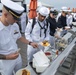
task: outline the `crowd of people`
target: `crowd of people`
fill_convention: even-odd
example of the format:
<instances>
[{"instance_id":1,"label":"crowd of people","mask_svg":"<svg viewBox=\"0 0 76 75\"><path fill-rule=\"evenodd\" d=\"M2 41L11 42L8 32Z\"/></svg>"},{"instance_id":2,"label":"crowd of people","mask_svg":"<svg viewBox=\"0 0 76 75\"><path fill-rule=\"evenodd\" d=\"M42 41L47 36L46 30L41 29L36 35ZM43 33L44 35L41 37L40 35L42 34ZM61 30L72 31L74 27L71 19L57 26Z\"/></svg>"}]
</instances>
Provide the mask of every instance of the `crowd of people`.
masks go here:
<instances>
[{"instance_id":1,"label":"crowd of people","mask_svg":"<svg viewBox=\"0 0 76 75\"><path fill-rule=\"evenodd\" d=\"M44 47L39 44L40 42L47 41L51 44L52 47L54 47L55 38L62 38L60 37L64 35L65 34L58 36L57 34L57 30L61 29L66 32L67 29L66 26L69 26L71 30L72 26L72 22L76 22L76 12L72 12L68 7L62 7L60 11L61 12L56 12L58 11L54 8L51 8L50 11L47 7L41 6L43 7L40 7L38 12L37 17L36 17L33 19L29 19L29 18L26 13L26 9L25 7L27 6L21 6L14 2L10 0L1 0L2 5L3 3L2 14L0 18L0 67L1 65L0 69L2 70L3 75L13 75L13 71L16 72L20 69L22 68L22 61L20 53L18 51L17 40L19 40L25 44L27 44L27 57L28 63L27 65L31 62L33 58L33 54L34 54L40 50L43 50L44 52ZM21 20L21 31L18 24L16 23L19 21ZM21 34L21 33L25 33L24 34L26 38L24 38Z\"/></svg>"}]
</instances>

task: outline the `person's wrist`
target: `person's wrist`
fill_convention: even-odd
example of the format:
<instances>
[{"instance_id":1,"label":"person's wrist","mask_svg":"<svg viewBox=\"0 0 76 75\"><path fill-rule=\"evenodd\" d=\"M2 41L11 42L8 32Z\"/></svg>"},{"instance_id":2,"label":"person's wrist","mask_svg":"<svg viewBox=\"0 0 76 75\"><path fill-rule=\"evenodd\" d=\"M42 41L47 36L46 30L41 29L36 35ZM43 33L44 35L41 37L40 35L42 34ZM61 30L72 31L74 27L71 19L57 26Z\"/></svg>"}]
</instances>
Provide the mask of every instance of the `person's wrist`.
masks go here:
<instances>
[{"instance_id":1,"label":"person's wrist","mask_svg":"<svg viewBox=\"0 0 76 75\"><path fill-rule=\"evenodd\" d=\"M6 56L1 54L0 55L0 59L6 59Z\"/></svg>"},{"instance_id":2,"label":"person's wrist","mask_svg":"<svg viewBox=\"0 0 76 75\"><path fill-rule=\"evenodd\" d=\"M30 46L32 42L30 40L29 44Z\"/></svg>"}]
</instances>

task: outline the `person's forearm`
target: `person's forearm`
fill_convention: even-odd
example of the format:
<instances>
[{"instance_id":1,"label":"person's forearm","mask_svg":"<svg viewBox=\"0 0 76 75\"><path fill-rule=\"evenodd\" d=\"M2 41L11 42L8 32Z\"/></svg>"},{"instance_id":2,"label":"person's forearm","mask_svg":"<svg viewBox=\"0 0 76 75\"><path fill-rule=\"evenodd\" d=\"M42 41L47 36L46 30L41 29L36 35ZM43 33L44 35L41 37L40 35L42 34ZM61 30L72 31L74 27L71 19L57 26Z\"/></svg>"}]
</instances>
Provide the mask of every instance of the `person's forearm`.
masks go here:
<instances>
[{"instance_id":1,"label":"person's forearm","mask_svg":"<svg viewBox=\"0 0 76 75\"><path fill-rule=\"evenodd\" d=\"M19 39L19 40L24 43L29 44L31 42L26 39L27 38L22 37Z\"/></svg>"},{"instance_id":2,"label":"person's forearm","mask_svg":"<svg viewBox=\"0 0 76 75\"><path fill-rule=\"evenodd\" d=\"M0 55L0 59L6 59L6 56L1 54Z\"/></svg>"},{"instance_id":3,"label":"person's forearm","mask_svg":"<svg viewBox=\"0 0 76 75\"><path fill-rule=\"evenodd\" d=\"M19 40L24 43L27 44L28 44L35 48L38 48L38 44L33 42L29 41L23 37L22 36Z\"/></svg>"},{"instance_id":4,"label":"person's forearm","mask_svg":"<svg viewBox=\"0 0 76 75\"><path fill-rule=\"evenodd\" d=\"M7 55L0 54L0 59L5 60L11 60L16 59L19 55L19 53L18 52L14 52L16 53L12 53Z\"/></svg>"}]
</instances>

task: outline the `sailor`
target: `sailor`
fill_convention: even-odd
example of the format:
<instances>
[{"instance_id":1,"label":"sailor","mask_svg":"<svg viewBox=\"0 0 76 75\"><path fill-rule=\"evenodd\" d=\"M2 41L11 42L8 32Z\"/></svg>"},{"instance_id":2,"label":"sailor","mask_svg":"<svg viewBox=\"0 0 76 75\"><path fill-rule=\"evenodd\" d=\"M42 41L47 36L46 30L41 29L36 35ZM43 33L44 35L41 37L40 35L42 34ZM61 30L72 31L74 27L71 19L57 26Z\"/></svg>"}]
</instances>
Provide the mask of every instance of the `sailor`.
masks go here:
<instances>
[{"instance_id":1,"label":"sailor","mask_svg":"<svg viewBox=\"0 0 76 75\"><path fill-rule=\"evenodd\" d=\"M76 12L74 12L73 15L73 22L76 22Z\"/></svg>"},{"instance_id":2,"label":"sailor","mask_svg":"<svg viewBox=\"0 0 76 75\"><path fill-rule=\"evenodd\" d=\"M50 28L49 26L50 30L50 43L53 48L54 48L54 46L55 40L54 35L56 31L57 26L56 19L55 19L57 14L57 10L55 8L51 8L50 11L48 18L47 16L47 20L50 24Z\"/></svg>"},{"instance_id":3,"label":"sailor","mask_svg":"<svg viewBox=\"0 0 76 75\"><path fill-rule=\"evenodd\" d=\"M49 25L47 25L46 21L46 17L47 17L49 13L49 9L45 7L40 7L38 13L38 15L35 19L35 22L33 28L32 27L33 21L34 19L30 19L26 27L25 34L26 39L28 39L30 41L38 43L43 42L45 40L49 41ZM44 50L42 46L38 46L40 47L38 49L34 49L32 46L28 45L27 50L27 57L28 63L32 61L33 57L33 53L34 55L37 51L38 53L38 50L42 50L40 49Z\"/></svg>"},{"instance_id":4,"label":"sailor","mask_svg":"<svg viewBox=\"0 0 76 75\"><path fill-rule=\"evenodd\" d=\"M67 24L66 20L67 20L66 16L68 12L68 8L66 7L62 7L61 10L61 14L59 18L58 19L58 23L57 21L58 25L57 24L58 28L66 28L64 27L68 25Z\"/></svg>"},{"instance_id":5,"label":"sailor","mask_svg":"<svg viewBox=\"0 0 76 75\"><path fill-rule=\"evenodd\" d=\"M23 4L23 6L25 9L21 16L21 33L25 33L25 29L27 24L28 19L26 9L26 4Z\"/></svg>"},{"instance_id":6,"label":"sailor","mask_svg":"<svg viewBox=\"0 0 76 75\"><path fill-rule=\"evenodd\" d=\"M60 31L60 35L61 37L65 35L67 32L66 28L67 24L67 19L66 15L68 14L68 8L66 7L62 7L60 11L61 11L61 14L59 18L58 17L57 27L62 29L62 31Z\"/></svg>"},{"instance_id":7,"label":"sailor","mask_svg":"<svg viewBox=\"0 0 76 75\"><path fill-rule=\"evenodd\" d=\"M19 28L16 23L19 19L21 15L24 10L24 8L16 3L10 0L1 0L1 2L3 5L2 12L2 16L0 18L0 58L2 61L3 66L2 69L4 73L2 74L5 75L14 75L13 72L14 71L15 72L20 69L22 68L22 61L20 53L18 51L18 47L16 42L18 41L16 40L20 40L21 42L29 44L33 46L33 47L37 47L37 44L35 43L33 43L27 40L23 37L22 37L20 33Z\"/></svg>"},{"instance_id":8,"label":"sailor","mask_svg":"<svg viewBox=\"0 0 76 75\"><path fill-rule=\"evenodd\" d=\"M73 21L73 17L71 13L72 13L72 10L68 9L68 14L66 15L67 19L67 25L70 26L71 26Z\"/></svg>"},{"instance_id":9,"label":"sailor","mask_svg":"<svg viewBox=\"0 0 76 75\"><path fill-rule=\"evenodd\" d=\"M49 15L47 18L47 20L50 24L50 35L53 36L54 36L54 34L56 30L57 26L56 19L55 20L57 13L57 11L53 8L51 8Z\"/></svg>"}]
</instances>

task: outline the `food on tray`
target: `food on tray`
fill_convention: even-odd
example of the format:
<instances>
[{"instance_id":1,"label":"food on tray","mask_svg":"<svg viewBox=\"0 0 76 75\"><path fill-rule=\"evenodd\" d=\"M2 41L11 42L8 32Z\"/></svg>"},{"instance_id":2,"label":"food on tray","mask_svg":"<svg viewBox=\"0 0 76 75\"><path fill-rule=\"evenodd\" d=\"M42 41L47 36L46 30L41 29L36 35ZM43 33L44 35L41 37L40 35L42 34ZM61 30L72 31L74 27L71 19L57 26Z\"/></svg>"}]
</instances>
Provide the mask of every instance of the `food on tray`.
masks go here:
<instances>
[{"instance_id":1,"label":"food on tray","mask_svg":"<svg viewBox=\"0 0 76 75\"><path fill-rule=\"evenodd\" d=\"M22 69L22 75L30 75L30 72L28 70L24 69L23 71Z\"/></svg>"},{"instance_id":2,"label":"food on tray","mask_svg":"<svg viewBox=\"0 0 76 75\"><path fill-rule=\"evenodd\" d=\"M31 75L29 70L23 68L23 69L18 70L16 73L16 75Z\"/></svg>"},{"instance_id":3,"label":"food on tray","mask_svg":"<svg viewBox=\"0 0 76 75\"><path fill-rule=\"evenodd\" d=\"M60 46L63 47L66 45L64 43L60 43Z\"/></svg>"},{"instance_id":4,"label":"food on tray","mask_svg":"<svg viewBox=\"0 0 76 75\"><path fill-rule=\"evenodd\" d=\"M51 55L51 53L49 52L45 52L45 55Z\"/></svg>"},{"instance_id":5,"label":"food on tray","mask_svg":"<svg viewBox=\"0 0 76 75\"><path fill-rule=\"evenodd\" d=\"M42 46L49 46L51 44L47 41L43 41L42 44Z\"/></svg>"},{"instance_id":6,"label":"food on tray","mask_svg":"<svg viewBox=\"0 0 76 75\"><path fill-rule=\"evenodd\" d=\"M56 55L58 55L58 50L56 50Z\"/></svg>"}]
</instances>

